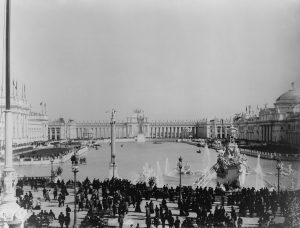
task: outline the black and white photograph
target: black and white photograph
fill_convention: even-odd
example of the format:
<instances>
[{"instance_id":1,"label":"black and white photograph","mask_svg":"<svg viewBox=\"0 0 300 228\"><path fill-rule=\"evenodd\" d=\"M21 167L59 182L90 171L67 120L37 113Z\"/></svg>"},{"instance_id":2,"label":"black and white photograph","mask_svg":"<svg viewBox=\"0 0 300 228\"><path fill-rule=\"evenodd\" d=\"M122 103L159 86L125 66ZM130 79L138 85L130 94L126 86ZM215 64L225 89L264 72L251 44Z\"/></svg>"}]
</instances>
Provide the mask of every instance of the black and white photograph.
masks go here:
<instances>
[{"instance_id":1,"label":"black and white photograph","mask_svg":"<svg viewBox=\"0 0 300 228\"><path fill-rule=\"evenodd\" d=\"M87 227L108 228L186 228L247 227L296 228L300 225L300 0L0 0L0 7L0 110L0 228L83 228Z\"/></svg>"}]
</instances>

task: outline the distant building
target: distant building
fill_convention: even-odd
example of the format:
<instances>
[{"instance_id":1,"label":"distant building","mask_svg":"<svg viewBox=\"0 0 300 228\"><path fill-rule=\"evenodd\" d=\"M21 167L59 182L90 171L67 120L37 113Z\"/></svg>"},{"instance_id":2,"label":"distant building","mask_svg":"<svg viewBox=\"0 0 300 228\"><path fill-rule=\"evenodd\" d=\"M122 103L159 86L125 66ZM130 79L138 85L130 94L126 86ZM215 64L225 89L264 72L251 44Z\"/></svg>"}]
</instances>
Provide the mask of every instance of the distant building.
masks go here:
<instances>
[{"instance_id":1,"label":"distant building","mask_svg":"<svg viewBox=\"0 0 300 228\"><path fill-rule=\"evenodd\" d=\"M234 125L238 127L239 134L239 138L242 139L262 142L271 143L277 143L288 144L296 148L300 146L300 91L295 88L292 82L292 88L278 97L275 102L273 107L268 108L267 106L261 109L257 109L256 114L249 106L245 113L239 114L234 119Z\"/></svg>"},{"instance_id":2,"label":"distant building","mask_svg":"<svg viewBox=\"0 0 300 228\"><path fill-rule=\"evenodd\" d=\"M228 137L229 127L230 129L232 123L231 119L220 119L214 118L216 119L208 120L204 120L197 122L196 127L196 137L199 138L220 138L218 139L226 138Z\"/></svg>"},{"instance_id":3,"label":"distant building","mask_svg":"<svg viewBox=\"0 0 300 228\"><path fill-rule=\"evenodd\" d=\"M146 138L161 139L197 138L226 138L228 129L231 125L231 121L223 119L216 119L209 121L205 120L195 121L149 121L148 117L143 117L142 131ZM110 138L111 130L110 122L78 122L70 121L66 122L62 117L57 120L51 121L50 120L48 134L50 140L73 139L93 139ZM115 125L116 138L133 138L137 137L139 129L139 124L136 114L127 118L126 121L117 121Z\"/></svg>"},{"instance_id":4,"label":"distant building","mask_svg":"<svg viewBox=\"0 0 300 228\"><path fill-rule=\"evenodd\" d=\"M76 129L77 123L73 120L70 119L67 121L66 122L64 118L59 118L59 119L51 121L49 121L48 134L48 139L51 140L59 140L74 139L78 138L77 134L76 133Z\"/></svg>"},{"instance_id":5,"label":"distant building","mask_svg":"<svg viewBox=\"0 0 300 228\"><path fill-rule=\"evenodd\" d=\"M252 141L282 143L297 147L299 147L300 138L300 95L299 91L295 89L294 84L291 89L279 97L272 108L265 107L262 109L254 109L250 106L246 107L246 112L237 115L232 119L216 119L209 120L205 119L197 121L150 121L147 117L143 117L142 131L146 138L159 139L199 138L228 138L229 128L233 125L238 128L238 135L239 139L252 140ZM49 122L48 137L50 140L73 139L93 139L110 138L110 122L76 122L72 120L65 121L62 117L57 120ZM127 118L126 121L117 121L115 125L116 127L116 138L135 138L138 134L140 125L136 114Z\"/></svg>"},{"instance_id":6,"label":"distant building","mask_svg":"<svg viewBox=\"0 0 300 228\"><path fill-rule=\"evenodd\" d=\"M13 128L13 147L25 145L29 144L33 142L42 141L46 141L48 138L48 117L45 112L45 104L41 103L42 113L35 112L31 110L31 107L27 101L25 89L25 85L17 86L17 82L13 82L11 100L11 105ZM1 111L0 122L0 134L1 150L4 149L5 139L5 102L5 92L2 93L0 99L0 107Z\"/></svg>"}]
</instances>

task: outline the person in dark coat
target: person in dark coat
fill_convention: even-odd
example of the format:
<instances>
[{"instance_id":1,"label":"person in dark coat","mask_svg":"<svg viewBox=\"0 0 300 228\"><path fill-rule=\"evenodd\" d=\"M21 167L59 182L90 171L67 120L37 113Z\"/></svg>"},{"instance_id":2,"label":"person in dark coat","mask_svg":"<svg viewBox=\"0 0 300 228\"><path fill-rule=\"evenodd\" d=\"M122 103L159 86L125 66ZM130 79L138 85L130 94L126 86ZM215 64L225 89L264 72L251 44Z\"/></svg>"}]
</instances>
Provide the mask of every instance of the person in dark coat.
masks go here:
<instances>
[{"instance_id":1,"label":"person in dark coat","mask_svg":"<svg viewBox=\"0 0 300 228\"><path fill-rule=\"evenodd\" d=\"M119 228L122 228L123 227L124 219L124 215L122 214L120 214L118 218L119 226Z\"/></svg>"},{"instance_id":2,"label":"person in dark coat","mask_svg":"<svg viewBox=\"0 0 300 228\"><path fill-rule=\"evenodd\" d=\"M71 210L69 206L67 204L66 209L66 215L70 214Z\"/></svg>"},{"instance_id":3,"label":"person in dark coat","mask_svg":"<svg viewBox=\"0 0 300 228\"><path fill-rule=\"evenodd\" d=\"M70 214L68 213L65 217L65 222L64 220L66 227L67 228L68 228L70 224Z\"/></svg>"},{"instance_id":4,"label":"person in dark coat","mask_svg":"<svg viewBox=\"0 0 300 228\"><path fill-rule=\"evenodd\" d=\"M175 228L180 228L180 221L177 215L176 218L176 219L174 223Z\"/></svg>"},{"instance_id":5,"label":"person in dark coat","mask_svg":"<svg viewBox=\"0 0 300 228\"><path fill-rule=\"evenodd\" d=\"M58 220L61 228L63 228L64 223L65 221L65 217L63 213L61 212L58 217Z\"/></svg>"}]
</instances>

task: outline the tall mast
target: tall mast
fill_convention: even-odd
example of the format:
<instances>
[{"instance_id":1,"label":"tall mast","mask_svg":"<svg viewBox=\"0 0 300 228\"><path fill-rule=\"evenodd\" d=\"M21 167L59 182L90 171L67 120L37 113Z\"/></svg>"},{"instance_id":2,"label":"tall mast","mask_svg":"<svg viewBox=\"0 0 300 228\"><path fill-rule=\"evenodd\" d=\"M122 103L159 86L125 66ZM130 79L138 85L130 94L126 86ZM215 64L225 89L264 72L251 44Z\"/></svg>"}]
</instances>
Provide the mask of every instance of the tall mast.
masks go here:
<instances>
[{"instance_id":1,"label":"tall mast","mask_svg":"<svg viewBox=\"0 0 300 228\"><path fill-rule=\"evenodd\" d=\"M13 168L12 159L12 116L10 100L10 0L6 0L6 21L5 42L6 62L5 66L6 76L6 99L5 122L5 163L3 171L3 196L2 200L0 204L0 217L1 223L0 227L9 227L9 224L13 224L17 227L23 228L27 212L16 203L15 190L17 182L17 177L15 172Z\"/></svg>"},{"instance_id":2,"label":"tall mast","mask_svg":"<svg viewBox=\"0 0 300 228\"><path fill-rule=\"evenodd\" d=\"M6 56L6 62L5 66L6 76L6 97L5 128L5 159L5 168L8 169L12 169L12 117L10 99L10 0L7 0L6 3L6 38L5 42Z\"/></svg>"},{"instance_id":3,"label":"tall mast","mask_svg":"<svg viewBox=\"0 0 300 228\"><path fill-rule=\"evenodd\" d=\"M10 0L7 0L6 5L6 38L5 42L6 56L6 66L5 64L6 70L6 110L10 110Z\"/></svg>"}]
</instances>

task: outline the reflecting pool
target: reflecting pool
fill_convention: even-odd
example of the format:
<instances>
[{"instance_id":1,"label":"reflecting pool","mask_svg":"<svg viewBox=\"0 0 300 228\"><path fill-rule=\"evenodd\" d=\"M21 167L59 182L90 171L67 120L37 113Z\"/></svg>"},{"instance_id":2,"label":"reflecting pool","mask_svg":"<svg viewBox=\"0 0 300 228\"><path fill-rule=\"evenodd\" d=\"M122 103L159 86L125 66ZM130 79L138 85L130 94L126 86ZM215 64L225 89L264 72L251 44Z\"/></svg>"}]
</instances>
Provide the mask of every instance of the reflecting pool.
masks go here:
<instances>
[{"instance_id":1,"label":"reflecting pool","mask_svg":"<svg viewBox=\"0 0 300 228\"><path fill-rule=\"evenodd\" d=\"M128 142L126 143L116 143L116 158L117 170L119 177L129 179L133 181L137 180L139 176L145 169L156 174L160 184L179 185L179 175L176 169L179 156L183 157L183 166L189 165L192 171L191 174L182 175L182 185L192 185L197 178L206 170L208 166L212 166L216 161L218 154L210 148L208 153L201 148L201 153L197 153L199 148L188 144L180 143L165 142L157 144L150 142L142 143ZM91 181L94 178L104 179L108 177L108 170L110 158L110 149L109 144L104 144L97 150L92 148L82 156L86 157L87 165L80 165L77 175L79 180L83 180L88 176ZM263 181L263 185L267 187L273 186L277 187L277 178L276 161L270 160L258 159L254 157L247 157L248 161L248 169L245 176L244 187L253 187L257 186L257 167L260 167L260 177ZM293 184L296 189L300 189L297 179L300 173L300 162L283 162L286 171L290 165L292 172L291 174L283 173L280 177L282 187L288 188ZM31 176L50 176L50 166L14 166L19 175ZM63 169L62 177L66 180L74 178L71 169L71 161L61 165ZM214 187L215 183L213 176L209 185ZM54 166L54 170L58 166Z\"/></svg>"}]
</instances>

